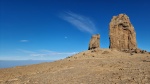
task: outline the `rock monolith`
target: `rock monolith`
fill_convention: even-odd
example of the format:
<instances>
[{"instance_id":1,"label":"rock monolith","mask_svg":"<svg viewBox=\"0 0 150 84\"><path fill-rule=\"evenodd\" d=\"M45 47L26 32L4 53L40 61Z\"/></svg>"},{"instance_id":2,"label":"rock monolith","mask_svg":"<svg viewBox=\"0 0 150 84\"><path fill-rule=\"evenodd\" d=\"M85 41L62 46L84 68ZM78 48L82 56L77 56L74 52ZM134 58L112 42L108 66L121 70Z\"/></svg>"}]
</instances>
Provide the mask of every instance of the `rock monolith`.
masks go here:
<instances>
[{"instance_id":1,"label":"rock monolith","mask_svg":"<svg viewBox=\"0 0 150 84\"><path fill-rule=\"evenodd\" d=\"M125 50L132 50L137 49L136 36L136 34L133 26L130 21L129 17L125 14L120 14L117 16L113 16L109 25L109 36L110 44L109 48L111 49L115 49L120 51Z\"/></svg>"},{"instance_id":2,"label":"rock monolith","mask_svg":"<svg viewBox=\"0 0 150 84\"><path fill-rule=\"evenodd\" d=\"M97 35L92 35L89 45L88 50L97 49L95 48L100 48L100 34L95 34Z\"/></svg>"}]
</instances>

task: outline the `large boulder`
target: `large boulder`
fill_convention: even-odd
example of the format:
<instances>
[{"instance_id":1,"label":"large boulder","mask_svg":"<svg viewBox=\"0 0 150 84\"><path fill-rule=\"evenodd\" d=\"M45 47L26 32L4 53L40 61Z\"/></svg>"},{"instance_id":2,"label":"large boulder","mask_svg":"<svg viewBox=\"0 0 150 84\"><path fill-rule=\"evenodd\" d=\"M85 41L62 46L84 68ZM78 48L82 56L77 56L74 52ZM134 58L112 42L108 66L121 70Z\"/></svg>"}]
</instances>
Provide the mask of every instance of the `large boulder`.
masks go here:
<instances>
[{"instance_id":1,"label":"large boulder","mask_svg":"<svg viewBox=\"0 0 150 84\"><path fill-rule=\"evenodd\" d=\"M109 48L112 49L116 49L120 51L126 50L137 49L136 36L136 32L135 34L134 28L130 21L129 17L125 14L120 14L117 16L113 16L109 25L109 32L110 30L109 34L110 44Z\"/></svg>"},{"instance_id":2,"label":"large boulder","mask_svg":"<svg viewBox=\"0 0 150 84\"><path fill-rule=\"evenodd\" d=\"M98 34L94 35L91 37L91 39L89 45L88 50L97 49L95 48L100 48L100 35Z\"/></svg>"}]
</instances>

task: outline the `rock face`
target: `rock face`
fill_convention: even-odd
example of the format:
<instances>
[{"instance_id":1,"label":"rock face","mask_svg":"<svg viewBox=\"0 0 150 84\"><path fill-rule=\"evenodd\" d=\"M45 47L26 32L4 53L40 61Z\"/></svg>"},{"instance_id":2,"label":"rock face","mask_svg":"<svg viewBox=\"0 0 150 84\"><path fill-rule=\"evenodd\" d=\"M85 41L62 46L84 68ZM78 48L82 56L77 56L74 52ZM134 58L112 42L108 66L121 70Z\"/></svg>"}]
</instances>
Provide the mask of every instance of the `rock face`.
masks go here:
<instances>
[{"instance_id":1,"label":"rock face","mask_svg":"<svg viewBox=\"0 0 150 84\"><path fill-rule=\"evenodd\" d=\"M91 37L91 39L89 45L88 50L97 49L95 48L100 48L100 35L98 34L94 35Z\"/></svg>"},{"instance_id":2,"label":"rock face","mask_svg":"<svg viewBox=\"0 0 150 84\"><path fill-rule=\"evenodd\" d=\"M117 16L113 16L109 25L109 32L110 30L109 35L110 44L109 48L112 49L116 49L121 51L124 50L133 50L137 49L136 36L136 32L135 34L134 28L130 21L129 17L125 14L120 14Z\"/></svg>"}]
</instances>

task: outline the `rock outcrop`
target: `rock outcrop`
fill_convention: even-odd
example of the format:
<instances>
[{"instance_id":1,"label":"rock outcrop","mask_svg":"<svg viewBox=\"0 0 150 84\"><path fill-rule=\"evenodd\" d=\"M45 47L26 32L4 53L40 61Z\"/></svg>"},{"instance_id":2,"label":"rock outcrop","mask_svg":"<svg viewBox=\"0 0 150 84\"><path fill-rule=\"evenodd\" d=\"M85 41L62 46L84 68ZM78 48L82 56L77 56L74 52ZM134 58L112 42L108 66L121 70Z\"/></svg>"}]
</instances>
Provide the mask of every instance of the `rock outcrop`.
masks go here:
<instances>
[{"instance_id":1,"label":"rock outcrop","mask_svg":"<svg viewBox=\"0 0 150 84\"><path fill-rule=\"evenodd\" d=\"M120 51L128 50L126 51L128 51L137 49L136 36L136 32L135 34L134 28L130 21L129 17L125 14L120 14L117 16L113 16L109 25L109 29L110 33L109 34L110 44L109 48L112 49L116 49Z\"/></svg>"},{"instance_id":2,"label":"rock outcrop","mask_svg":"<svg viewBox=\"0 0 150 84\"><path fill-rule=\"evenodd\" d=\"M98 34L94 35L91 37L91 39L89 45L88 50L97 49L95 48L100 48L100 35Z\"/></svg>"}]
</instances>

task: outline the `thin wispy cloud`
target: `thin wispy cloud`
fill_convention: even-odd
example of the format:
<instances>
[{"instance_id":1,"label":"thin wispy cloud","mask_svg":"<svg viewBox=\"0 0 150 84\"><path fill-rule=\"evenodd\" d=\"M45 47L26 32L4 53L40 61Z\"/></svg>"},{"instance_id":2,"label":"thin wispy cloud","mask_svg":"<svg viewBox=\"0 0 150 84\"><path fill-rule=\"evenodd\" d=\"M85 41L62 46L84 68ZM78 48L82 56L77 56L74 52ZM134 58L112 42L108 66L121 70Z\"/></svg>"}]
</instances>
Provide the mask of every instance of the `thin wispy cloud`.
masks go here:
<instances>
[{"instance_id":1,"label":"thin wispy cloud","mask_svg":"<svg viewBox=\"0 0 150 84\"><path fill-rule=\"evenodd\" d=\"M29 42L29 40L20 40L20 42Z\"/></svg>"},{"instance_id":2,"label":"thin wispy cloud","mask_svg":"<svg viewBox=\"0 0 150 84\"><path fill-rule=\"evenodd\" d=\"M81 15L71 12L66 12L60 17L62 18L66 21L70 23L75 26L78 30L85 32L87 32L91 34L92 34L96 32L96 28L94 23L87 17Z\"/></svg>"},{"instance_id":3,"label":"thin wispy cloud","mask_svg":"<svg viewBox=\"0 0 150 84\"><path fill-rule=\"evenodd\" d=\"M59 56L64 55L68 56L76 54L78 52L55 52L51 53L45 53L41 54L43 53L38 53L30 54L30 56L45 57L43 56Z\"/></svg>"},{"instance_id":4,"label":"thin wispy cloud","mask_svg":"<svg viewBox=\"0 0 150 84\"><path fill-rule=\"evenodd\" d=\"M19 49L18 51L29 55L30 56L40 57L53 56L60 56L62 55L65 56L63 55L68 56L78 53L79 52L59 52L47 50L31 51L27 50Z\"/></svg>"},{"instance_id":5,"label":"thin wispy cloud","mask_svg":"<svg viewBox=\"0 0 150 84\"><path fill-rule=\"evenodd\" d=\"M19 49L17 50L20 52L29 54L33 53L37 53L36 52L27 50Z\"/></svg>"}]
</instances>

